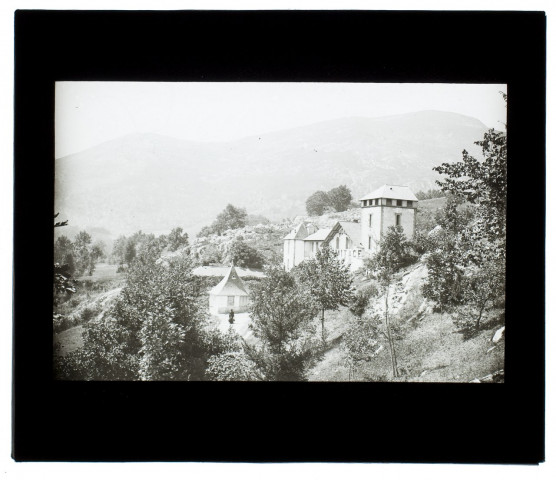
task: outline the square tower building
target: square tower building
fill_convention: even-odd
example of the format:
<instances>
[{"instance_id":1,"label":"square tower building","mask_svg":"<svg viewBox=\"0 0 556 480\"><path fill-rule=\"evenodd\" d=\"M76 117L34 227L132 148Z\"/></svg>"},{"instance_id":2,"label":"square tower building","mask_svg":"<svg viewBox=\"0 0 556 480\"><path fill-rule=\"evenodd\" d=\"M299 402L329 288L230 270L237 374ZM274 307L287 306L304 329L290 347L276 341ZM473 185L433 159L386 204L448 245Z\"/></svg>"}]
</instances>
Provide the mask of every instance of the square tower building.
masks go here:
<instances>
[{"instance_id":1,"label":"square tower building","mask_svg":"<svg viewBox=\"0 0 556 480\"><path fill-rule=\"evenodd\" d=\"M404 234L410 239L414 236L416 211L418 199L408 186L384 185L371 193L361 198L361 242L365 250L372 254L376 252L381 238L387 231L389 227L397 225L403 227Z\"/></svg>"}]
</instances>

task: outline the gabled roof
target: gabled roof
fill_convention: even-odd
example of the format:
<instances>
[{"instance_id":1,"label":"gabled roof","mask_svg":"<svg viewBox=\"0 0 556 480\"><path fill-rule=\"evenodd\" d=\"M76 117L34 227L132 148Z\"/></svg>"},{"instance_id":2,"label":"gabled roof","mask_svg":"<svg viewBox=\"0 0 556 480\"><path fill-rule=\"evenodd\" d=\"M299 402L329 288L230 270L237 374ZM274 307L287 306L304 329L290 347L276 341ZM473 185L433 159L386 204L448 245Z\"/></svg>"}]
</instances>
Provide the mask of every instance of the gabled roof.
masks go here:
<instances>
[{"instance_id":1,"label":"gabled roof","mask_svg":"<svg viewBox=\"0 0 556 480\"><path fill-rule=\"evenodd\" d=\"M388 185L385 184L381 187L359 199L362 200L367 200L372 199L385 198L403 200L418 201L417 197L414 194L408 186Z\"/></svg>"},{"instance_id":2,"label":"gabled roof","mask_svg":"<svg viewBox=\"0 0 556 480\"><path fill-rule=\"evenodd\" d=\"M341 229L345 232L347 236L351 239L355 248L362 248L361 241L361 225L356 222L350 222L340 221L335 224L326 238L326 242L330 242L336 233Z\"/></svg>"},{"instance_id":3,"label":"gabled roof","mask_svg":"<svg viewBox=\"0 0 556 480\"><path fill-rule=\"evenodd\" d=\"M326 228L328 229L321 229L305 238L305 241L323 241L325 240L332 229L330 228Z\"/></svg>"},{"instance_id":4,"label":"gabled roof","mask_svg":"<svg viewBox=\"0 0 556 480\"><path fill-rule=\"evenodd\" d=\"M293 229L285 238L284 236L284 240L291 239L296 239L300 240L304 239L309 235L307 229L305 222L301 222L298 226Z\"/></svg>"},{"instance_id":5,"label":"gabled roof","mask_svg":"<svg viewBox=\"0 0 556 480\"><path fill-rule=\"evenodd\" d=\"M211 295L234 296L244 296L248 295L247 290L243 282L237 273L235 268L232 264L227 274L215 287L211 289L210 293Z\"/></svg>"}]
</instances>

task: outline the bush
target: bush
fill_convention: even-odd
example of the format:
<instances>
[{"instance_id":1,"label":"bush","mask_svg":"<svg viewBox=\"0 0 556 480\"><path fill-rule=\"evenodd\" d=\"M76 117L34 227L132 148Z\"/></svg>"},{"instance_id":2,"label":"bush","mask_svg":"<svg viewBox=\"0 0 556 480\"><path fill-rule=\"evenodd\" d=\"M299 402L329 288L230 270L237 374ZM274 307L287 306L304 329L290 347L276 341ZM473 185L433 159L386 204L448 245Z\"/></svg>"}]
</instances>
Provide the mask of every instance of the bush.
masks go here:
<instances>
[{"instance_id":1,"label":"bush","mask_svg":"<svg viewBox=\"0 0 556 480\"><path fill-rule=\"evenodd\" d=\"M378 296L379 292L378 288L375 284L371 284L356 292L349 307L350 311L356 316L360 318L362 317L368 305L371 298Z\"/></svg>"},{"instance_id":2,"label":"bush","mask_svg":"<svg viewBox=\"0 0 556 480\"><path fill-rule=\"evenodd\" d=\"M262 268L265 262L264 258L253 248L249 246L244 242L240 240L235 240L229 248L228 254L229 260L237 266L242 267L258 269Z\"/></svg>"}]
</instances>

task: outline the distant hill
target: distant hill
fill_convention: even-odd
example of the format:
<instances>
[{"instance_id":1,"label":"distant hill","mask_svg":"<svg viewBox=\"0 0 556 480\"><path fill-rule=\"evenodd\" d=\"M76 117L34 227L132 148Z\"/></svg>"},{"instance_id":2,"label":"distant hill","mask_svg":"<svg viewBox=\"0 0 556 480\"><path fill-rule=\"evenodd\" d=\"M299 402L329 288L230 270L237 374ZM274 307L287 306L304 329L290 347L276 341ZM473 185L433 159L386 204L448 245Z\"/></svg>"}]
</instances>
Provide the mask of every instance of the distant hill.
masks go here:
<instances>
[{"instance_id":1,"label":"distant hill","mask_svg":"<svg viewBox=\"0 0 556 480\"><path fill-rule=\"evenodd\" d=\"M203 226L210 224L218 213L229 203L246 208L249 213L263 215L275 221L305 213L305 199L316 190L328 190L341 184L347 184L356 199L385 183L409 185L415 191L432 188L437 177L431 168L441 163L459 161L463 149L479 154L472 142L481 139L487 127L476 119L448 112L426 111L380 118L344 118L242 139L233 142L211 143L192 142L151 134L132 134L56 160L56 191L55 208L62 219L68 219L73 230L96 228L113 237L141 230L158 234L169 232L174 226L180 226L193 235Z\"/></svg>"}]
</instances>

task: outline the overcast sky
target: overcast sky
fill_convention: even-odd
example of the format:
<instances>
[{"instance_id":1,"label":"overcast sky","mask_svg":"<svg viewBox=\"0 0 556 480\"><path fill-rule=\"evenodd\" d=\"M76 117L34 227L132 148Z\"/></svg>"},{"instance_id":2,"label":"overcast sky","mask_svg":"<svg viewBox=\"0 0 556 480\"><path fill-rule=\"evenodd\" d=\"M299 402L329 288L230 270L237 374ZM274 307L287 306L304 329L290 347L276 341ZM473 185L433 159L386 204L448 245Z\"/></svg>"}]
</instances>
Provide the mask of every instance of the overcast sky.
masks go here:
<instances>
[{"instance_id":1,"label":"overcast sky","mask_svg":"<svg viewBox=\"0 0 556 480\"><path fill-rule=\"evenodd\" d=\"M56 82L56 158L81 151L111 139L137 132L156 133L186 140L203 141L226 141L262 133L319 122L324 120L355 116L376 117L426 110L437 110L455 112L477 118L488 127L501 129L505 118L505 105L499 91L506 91L506 85L440 84L364 84L342 83L154 83L132 82Z\"/></svg>"}]
</instances>

